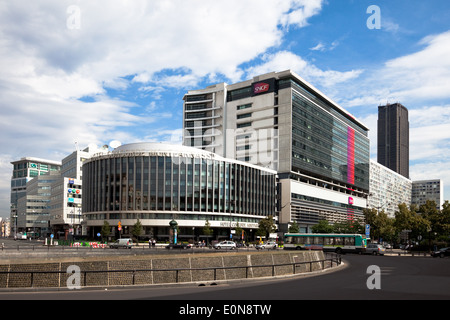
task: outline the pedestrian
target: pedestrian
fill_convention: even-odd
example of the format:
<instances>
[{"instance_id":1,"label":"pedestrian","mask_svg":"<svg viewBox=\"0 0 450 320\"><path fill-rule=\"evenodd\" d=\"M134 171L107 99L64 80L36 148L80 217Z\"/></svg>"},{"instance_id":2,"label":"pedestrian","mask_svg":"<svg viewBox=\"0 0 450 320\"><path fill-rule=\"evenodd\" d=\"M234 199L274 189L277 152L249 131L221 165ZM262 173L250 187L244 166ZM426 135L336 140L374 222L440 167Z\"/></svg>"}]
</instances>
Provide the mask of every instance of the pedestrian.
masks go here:
<instances>
[{"instance_id":1,"label":"pedestrian","mask_svg":"<svg viewBox=\"0 0 450 320\"><path fill-rule=\"evenodd\" d=\"M152 244L152 239L149 239L149 243L148 241L149 245L149 248L151 248Z\"/></svg>"},{"instance_id":2,"label":"pedestrian","mask_svg":"<svg viewBox=\"0 0 450 320\"><path fill-rule=\"evenodd\" d=\"M153 239L152 242L152 247L154 247L155 249L156 245L156 239Z\"/></svg>"}]
</instances>

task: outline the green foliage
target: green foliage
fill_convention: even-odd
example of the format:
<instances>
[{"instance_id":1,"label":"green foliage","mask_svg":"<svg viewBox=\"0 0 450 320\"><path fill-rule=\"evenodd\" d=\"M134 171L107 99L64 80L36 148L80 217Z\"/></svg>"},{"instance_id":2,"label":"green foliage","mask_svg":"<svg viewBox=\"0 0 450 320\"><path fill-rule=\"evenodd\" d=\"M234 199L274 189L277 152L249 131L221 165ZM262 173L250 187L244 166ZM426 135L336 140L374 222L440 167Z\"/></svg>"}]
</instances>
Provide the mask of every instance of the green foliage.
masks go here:
<instances>
[{"instance_id":1,"label":"green foliage","mask_svg":"<svg viewBox=\"0 0 450 320\"><path fill-rule=\"evenodd\" d=\"M428 242L441 239L448 241L450 234L450 205L449 201L445 201L440 211L434 201L428 201L418 208L414 205L408 206L404 203L399 205L394 218L390 218L383 210L369 209L364 210L365 219L364 223L370 225L370 237L375 240L382 239L389 242L395 242L399 240L401 235L408 233L408 239L416 239L420 236ZM314 233L351 233L364 234L364 225L355 221L348 221L336 223L332 225L327 221L323 220L311 228Z\"/></svg>"},{"instance_id":2,"label":"green foliage","mask_svg":"<svg viewBox=\"0 0 450 320\"><path fill-rule=\"evenodd\" d=\"M269 215L269 216L259 221L259 228L256 232L256 235L259 236L265 236L267 240L269 237L270 233L276 232L276 226L272 215Z\"/></svg>"},{"instance_id":3,"label":"green foliage","mask_svg":"<svg viewBox=\"0 0 450 320\"><path fill-rule=\"evenodd\" d=\"M316 226L315 224L312 228L313 233L334 233L334 230L333 225L329 224L330 223L326 220L320 220Z\"/></svg>"},{"instance_id":4,"label":"green foliage","mask_svg":"<svg viewBox=\"0 0 450 320\"><path fill-rule=\"evenodd\" d=\"M387 241L393 241L395 236L394 219L393 218L389 218L387 214L383 211L379 212L378 210L374 209L366 209L364 213L365 213L365 219L366 223L370 225L370 235L372 239L379 239L381 238Z\"/></svg>"},{"instance_id":5,"label":"green foliage","mask_svg":"<svg viewBox=\"0 0 450 320\"><path fill-rule=\"evenodd\" d=\"M212 235L213 231L211 228L210 224L208 220L207 221L206 219L205 224L202 231L203 231L203 235L209 236Z\"/></svg>"},{"instance_id":6,"label":"green foliage","mask_svg":"<svg viewBox=\"0 0 450 320\"><path fill-rule=\"evenodd\" d=\"M359 234L363 233L364 226L356 221L348 220L344 222L338 222L332 225L326 220L321 220L318 224L313 226L312 229L313 233L328 233L351 234Z\"/></svg>"},{"instance_id":7,"label":"green foliage","mask_svg":"<svg viewBox=\"0 0 450 320\"><path fill-rule=\"evenodd\" d=\"M100 233L101 235L102 241L109 236L111 232L111 228L108 222L105 220Z\"/></svg>"},{"instance_id":8,"label":"green foliage","mask_svg":"<svg viewBox=\"0 0 450 320\"><path fill-rule=\"evenodd\" d=\"M434 201L428 201L418 208L414 205L408 206L403 203L399 205L394 218L389 218L385 212L374 209L368 209L364 210L366 223L370 224L371 230L371 239L377 239L381 238L387 241L394 241L398 240L401 234L407 232L409 239L417 239L419 235L430 240L441 237L446 238L450 235L450 204L447 200L440 211Z\"/></svg>"},{"instance_id":9,"label":"green foliage","mask_svg":"<svg viewBox=\"0 0 450 320\"><path fill-rule=\"evenodd\" d=\"M298 233L300 229L299 228L298 224L294 221L292 225L290 226L289 227L288 232L291 233Z\"/></svg>"},{"instance_id":10,"label":"green foliage","mask_svg":"<svg viewBox=\"0 0 450 320\"><path fill-rule=\"evenodd\" d=\"M134 225L132 229L132 235L137 239L139 239L139 236L142 234L143 228L142 224L138 218L137 221Z\"/></svg>"}]
</instances>

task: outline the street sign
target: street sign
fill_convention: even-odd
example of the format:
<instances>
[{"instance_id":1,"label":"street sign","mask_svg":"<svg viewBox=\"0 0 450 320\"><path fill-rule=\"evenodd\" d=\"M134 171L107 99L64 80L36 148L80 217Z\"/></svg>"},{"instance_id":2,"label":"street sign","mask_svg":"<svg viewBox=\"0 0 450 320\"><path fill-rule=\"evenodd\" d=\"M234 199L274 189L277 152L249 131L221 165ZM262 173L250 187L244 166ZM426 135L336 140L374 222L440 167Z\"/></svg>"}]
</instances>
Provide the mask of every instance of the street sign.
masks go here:
<instances>
[{"instance_id":1,"label":"street sign","mask_svg":"<svg viewBox=\"0 0 450 320\"><path fill-rule=\"evenodd\" d=\"M370 236L370 224L366 224L365 229L365 233L367 238L371 237Z\"/></svg>"},{"instance_id":2,"label":"street sign","mask_svg":"<svg viewBox=\"0 0 450 320\"><path fill-rule=\"evenodd\" d=\"M52 234L49 236L53 239L54 238L54 234Z\"/></svg>"},{"instance_id":3,"label":"street sign","mask_svg":"<svg viewBox=\"0 0 450 320\"><path fill-rule=\"evenodd\" d=\"M97 237L100 237L102 235L99 233L97 233Z\"/></svg>"}]
</instances>

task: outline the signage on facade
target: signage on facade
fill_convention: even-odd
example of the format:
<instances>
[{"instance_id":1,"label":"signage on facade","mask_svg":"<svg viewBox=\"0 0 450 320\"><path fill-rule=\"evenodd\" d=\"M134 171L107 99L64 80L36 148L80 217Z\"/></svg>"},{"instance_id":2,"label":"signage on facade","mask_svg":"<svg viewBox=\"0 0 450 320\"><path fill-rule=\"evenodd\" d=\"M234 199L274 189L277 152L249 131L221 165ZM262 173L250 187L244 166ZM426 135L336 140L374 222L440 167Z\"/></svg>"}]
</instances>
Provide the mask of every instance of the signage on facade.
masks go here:
<instances>
[{"instance_id":1,"label":"signage on facade","mask_svg":"<svg viewBox=\"0 0 450 320\"><path fill-rule=\"evenodd\" d=\"M231 222L231 227L234 228L238 227L245 228L258 228L260 224L256 223L252 223L238 222L240 223L235 222ZM219 225L221 227L230 227L230 222L228 221L226 222L220 222Z\"/></svg>"},{"instance_id":2,"label":"signage on facade","mask_svg":"<svg viewBox=\"0 0 450 320\"><path fill-rule=\"evenodd\" d=\"M254 86L254 88L253 93L256 94L263 93L268 91L270 87L270 85L266 83L258 83L258 84Z\"/></svg>"},{"instance_id":3,"label":"signage on facade","mask_svg":"<svg viewBox=\"0 0 450 320\"><path fill-rule=\"evenodd\" d=\"M275 90L275 79L273 78L269 79L267 79L263 81L254 83L252 85L252 90L253 96L260 94L272 92L276 91Z\"/></svg>"}]
</instances>

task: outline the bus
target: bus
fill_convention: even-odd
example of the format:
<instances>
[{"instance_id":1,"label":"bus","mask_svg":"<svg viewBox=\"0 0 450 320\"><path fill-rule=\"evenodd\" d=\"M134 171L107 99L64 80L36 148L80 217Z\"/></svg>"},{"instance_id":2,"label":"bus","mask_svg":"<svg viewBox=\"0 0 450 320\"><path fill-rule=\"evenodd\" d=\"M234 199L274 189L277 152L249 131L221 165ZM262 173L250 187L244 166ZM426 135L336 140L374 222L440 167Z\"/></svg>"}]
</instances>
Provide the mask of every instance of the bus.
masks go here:
<instances>
[{"instance_id":1,"label":"bus","mask_svg":"<svg viewBox=\"0 0 450 320\"><path fill-rule=\"evenodd\" d=\"M286 233L284 236L284 249L313 250L322 250L325 252L334 252L339 254L344 253L363 253L367 245L367 241L366 238L359 234L322 234Z\"/></svg>"}]
</instances>

